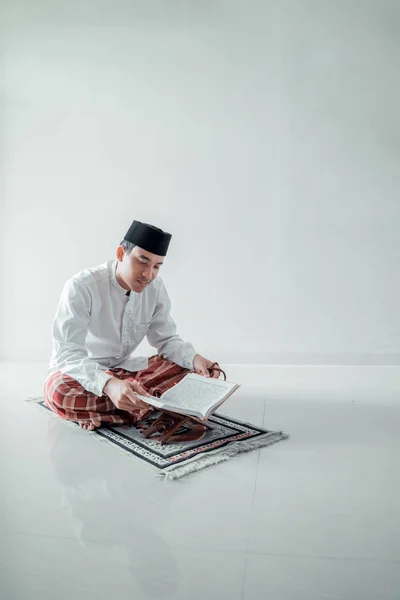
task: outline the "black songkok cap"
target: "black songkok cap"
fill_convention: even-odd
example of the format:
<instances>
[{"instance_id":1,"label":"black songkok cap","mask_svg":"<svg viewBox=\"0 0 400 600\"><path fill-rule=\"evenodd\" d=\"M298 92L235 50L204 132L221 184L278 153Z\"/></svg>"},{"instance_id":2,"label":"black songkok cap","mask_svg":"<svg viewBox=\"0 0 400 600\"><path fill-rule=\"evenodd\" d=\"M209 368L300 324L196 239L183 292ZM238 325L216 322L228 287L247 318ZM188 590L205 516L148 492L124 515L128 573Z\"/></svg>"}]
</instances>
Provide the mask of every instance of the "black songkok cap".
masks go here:
<instances>
[{"instance_id":1,"label":"black songkok cap","mask_svg":"<svg viewBox=\"0 0 400 600\"><path fill-rule=\"evenodd\" d=\"M134 244L147 251L160 256L166 256L169 244L172 236L158 228L149 224L134 220L124 238L125 240Z\"/></svg>"}]
</instances>

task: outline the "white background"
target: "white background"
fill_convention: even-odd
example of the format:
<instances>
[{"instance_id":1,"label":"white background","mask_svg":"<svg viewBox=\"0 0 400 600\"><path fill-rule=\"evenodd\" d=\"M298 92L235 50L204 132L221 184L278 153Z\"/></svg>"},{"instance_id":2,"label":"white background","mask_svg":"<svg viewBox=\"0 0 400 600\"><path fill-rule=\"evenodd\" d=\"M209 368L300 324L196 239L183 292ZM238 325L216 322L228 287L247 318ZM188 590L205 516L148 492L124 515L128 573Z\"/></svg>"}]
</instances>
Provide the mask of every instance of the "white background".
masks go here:
<instances>
[{"instance_id":1,"label":"white background","mask_svg":"<svg viewBox=\"0 0 400 600\"><path fill-rule=\"evenodd\" d=\"M173 233L173 243L162 274L173 301L173 312L181 334L209 357L232 363L400 363L399 201L399 13L397 1L238 0L54 1L14 0L1 6L0 277L0 359L47 360L51 350L51 322L64 281L73 273L113 257L115 249L133 218L148 221Z\"/></svg>"}]
</instances>

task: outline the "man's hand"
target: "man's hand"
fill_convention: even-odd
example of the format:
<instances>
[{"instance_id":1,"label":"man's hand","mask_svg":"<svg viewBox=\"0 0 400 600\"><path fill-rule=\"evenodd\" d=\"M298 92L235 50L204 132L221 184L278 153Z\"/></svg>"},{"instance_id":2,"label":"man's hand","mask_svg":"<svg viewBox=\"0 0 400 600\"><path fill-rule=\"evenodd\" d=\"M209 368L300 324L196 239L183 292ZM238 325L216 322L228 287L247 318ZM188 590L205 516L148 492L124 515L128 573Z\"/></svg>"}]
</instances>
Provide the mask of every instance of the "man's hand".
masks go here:
<instances>
[{"instance_id":1,"label":"man's hand","mask_svg":"<svg viewBox=\"0 0 400 600\"><path fill-rule=\"evenodd\" d=\"M145 396L150 396L144 388L140 384L135 381L120 380L120 379L113 377L109 379L104 387L103 391L111 400L118 409L133 413L138 420L142 419L145 414L152 410L152 407L138 398L135 393Z\"/></svg>"},{"instance_id":2,"label":"man's hand","mask_svg":"<svg viewBox=\"0 0 400 600\"><path fill-rule=\"evenodd\" d=\"M198 354L196 354L194 358L193 367L196 372L206 377L211 377L208 369L214 362L214 361L209 360ZM218 371L214 371L213 377L218 379L219 375L220 375Z\"/></svg>"}]
</instances>

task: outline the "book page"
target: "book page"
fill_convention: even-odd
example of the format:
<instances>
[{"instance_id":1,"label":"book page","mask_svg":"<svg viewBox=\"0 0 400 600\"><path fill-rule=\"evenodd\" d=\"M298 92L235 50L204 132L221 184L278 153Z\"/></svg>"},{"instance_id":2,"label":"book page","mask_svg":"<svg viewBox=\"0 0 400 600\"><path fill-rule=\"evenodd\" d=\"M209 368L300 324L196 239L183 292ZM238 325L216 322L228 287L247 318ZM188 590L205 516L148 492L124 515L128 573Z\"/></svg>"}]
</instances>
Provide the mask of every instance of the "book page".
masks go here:
<instances>
[{"instance_id":1,"label":"book page","mask_svg":"<svg viewBox=\"0 0 400 600\"><path fill-rule=\"evenodd\" d=\"M153 406L156 408L163 408L164 404L164 402L157 398L152 396L148 397L149 396L144 396L139 394L135 394L136 396L144 402Z\"/></svg>"}]
</instances>

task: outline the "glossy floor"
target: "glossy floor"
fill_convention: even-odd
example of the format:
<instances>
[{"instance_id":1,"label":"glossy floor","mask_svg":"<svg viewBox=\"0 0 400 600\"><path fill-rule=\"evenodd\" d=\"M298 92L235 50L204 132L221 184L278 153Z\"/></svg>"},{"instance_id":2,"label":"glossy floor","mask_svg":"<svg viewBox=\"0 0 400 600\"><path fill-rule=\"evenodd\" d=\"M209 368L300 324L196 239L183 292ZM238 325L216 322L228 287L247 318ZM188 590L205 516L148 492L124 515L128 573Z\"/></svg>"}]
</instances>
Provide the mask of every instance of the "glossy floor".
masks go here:
<instances>
[{"instance_id":1,"label":"glossy floor","mask_svg":"<svg viewBox=\"0 0 400 600\"><path fill-rule=\"evenodd\" d=\"M93 600L97 599L252 600L268 598L272 600L399 600L400 591L400 368L336 368L312 367L228 368L229 378L245 384L223 409L226 414L272 429L284 429L292 438L168 484L159 481L152 471L32 405L22 402L27 395L40 395L44 369L42 364L17 365L0 363L1 434L0 439L0 600Z\"/></svg>"}]
</instances>

